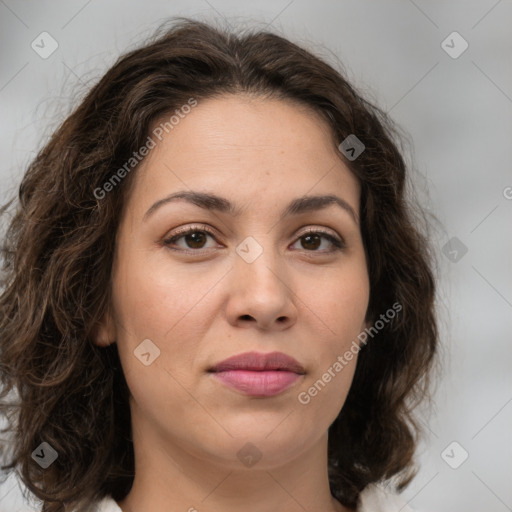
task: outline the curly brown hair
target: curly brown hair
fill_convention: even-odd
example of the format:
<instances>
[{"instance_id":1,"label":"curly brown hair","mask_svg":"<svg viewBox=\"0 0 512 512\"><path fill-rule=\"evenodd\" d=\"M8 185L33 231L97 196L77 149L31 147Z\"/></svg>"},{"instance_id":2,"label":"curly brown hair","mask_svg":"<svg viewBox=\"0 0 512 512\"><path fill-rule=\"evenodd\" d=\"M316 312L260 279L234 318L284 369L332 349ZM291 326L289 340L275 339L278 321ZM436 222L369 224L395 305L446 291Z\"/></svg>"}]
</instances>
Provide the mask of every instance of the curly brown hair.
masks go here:
<instances>
[{"instance_id":1,"label":"curly brown hair","mask_svg":"<svg viewBox=\"0 0 512 512\"><path fill-rule=\"evenodd\" d=\"M402 314L386 325L361 352L351 388L342 410L328 430L328 474L332 495L346 507L355 507L362 490L372 482L398 480L394 487L400 492L416 474L415 450L422 431L415 406L429 401L439 347L435 302L434 256L421 223L426 217L423 209L406 198L408 180L398 129L386 113L360 95L330 63L275 33L254 30L237 34L207 23L180 17L172 19L172 27L160 27L149 41L119 58L61 125L29 165L19 187L19 200L2 244L2 293L0 297L1 411L11 436L3 439L3 470L16 470L26 488L42 501L42 512L68 511L108 495L119 501L129 493L134 477L134 459L127 388L115 343L103 349L92 342L95 328L109 307L112 263L118 224L136 168L105 195L97 192L146 140L154 123L194 98L198 101L227 94L249 93L257 96L290 100L312 107L328 122L337 145L352 133L365 143L365 151L353 162L339 154L361 184L360 210L362 236L367 258L371 289L366 320L372 322L395 301L403 306ZM45 470L33 461L32 453L44 441L58 452L58 459ZM3 216L16 198L2 207ZM5 400L11 391L17 395L14 401Z\"/></svg>"}]
</instances>

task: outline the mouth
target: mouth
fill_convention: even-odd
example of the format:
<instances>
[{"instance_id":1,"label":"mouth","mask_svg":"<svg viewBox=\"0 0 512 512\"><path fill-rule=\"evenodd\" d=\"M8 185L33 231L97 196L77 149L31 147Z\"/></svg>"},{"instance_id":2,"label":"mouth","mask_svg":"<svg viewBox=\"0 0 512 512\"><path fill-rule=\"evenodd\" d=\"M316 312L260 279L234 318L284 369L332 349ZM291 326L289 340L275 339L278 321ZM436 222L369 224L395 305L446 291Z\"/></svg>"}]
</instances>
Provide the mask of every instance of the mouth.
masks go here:
<instances>
[{"instance_id":1,"label":"mouth","mask_svg":"<svg viewBox=\"0 0 512 512\"><path fill-rule=\"evenodd\" d=\"M226 359L207 370L220 382L246 395L257 397L267 397L276 395L288 389L306 373L302 365L292 357L280 352L275 352L267 354L262 354L255 352L249 352Z\"/></svg>"}]
</instances>

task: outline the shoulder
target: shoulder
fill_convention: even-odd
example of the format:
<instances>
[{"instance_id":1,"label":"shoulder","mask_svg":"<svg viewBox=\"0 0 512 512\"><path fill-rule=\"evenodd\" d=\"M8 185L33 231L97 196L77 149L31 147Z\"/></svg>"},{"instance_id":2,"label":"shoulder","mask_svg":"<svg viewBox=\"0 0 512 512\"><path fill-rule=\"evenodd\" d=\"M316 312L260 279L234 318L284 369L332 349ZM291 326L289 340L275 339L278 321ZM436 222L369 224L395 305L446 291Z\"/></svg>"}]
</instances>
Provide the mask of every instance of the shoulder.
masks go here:
<instances>
[{"instance_id":1,"label":"shoulder","mask_svg":"<svg viewBox=\"0 0 512 512\"><path fill-rule=\"evenodd\" d=\"M359 505L356 512L414 512L414 510L407 505L405 501L401 496L390 491L380 484L369 484L360 495Z\"/></svg>"}]
</instances>

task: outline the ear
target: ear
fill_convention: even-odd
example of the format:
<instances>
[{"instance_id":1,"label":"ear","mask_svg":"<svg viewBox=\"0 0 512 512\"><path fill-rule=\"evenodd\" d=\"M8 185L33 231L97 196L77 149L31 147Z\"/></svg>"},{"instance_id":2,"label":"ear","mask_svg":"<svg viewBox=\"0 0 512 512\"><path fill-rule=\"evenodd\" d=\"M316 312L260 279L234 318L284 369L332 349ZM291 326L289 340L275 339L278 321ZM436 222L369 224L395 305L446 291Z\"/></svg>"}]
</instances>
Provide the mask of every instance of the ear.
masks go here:
<instances>
[{"instance_id":1,"label":"ear","mask_svg":"<svg viewBox=\"0 0 512 512\"><path fill-rule=\"evenodd\" d=\"M117 334L114 321L110 311L107 311L103 316L101 320L94 325L92 332L92 337L93 343L101 347L105 347L115 342L117 338Z\"/></svg>"}]
</instances>

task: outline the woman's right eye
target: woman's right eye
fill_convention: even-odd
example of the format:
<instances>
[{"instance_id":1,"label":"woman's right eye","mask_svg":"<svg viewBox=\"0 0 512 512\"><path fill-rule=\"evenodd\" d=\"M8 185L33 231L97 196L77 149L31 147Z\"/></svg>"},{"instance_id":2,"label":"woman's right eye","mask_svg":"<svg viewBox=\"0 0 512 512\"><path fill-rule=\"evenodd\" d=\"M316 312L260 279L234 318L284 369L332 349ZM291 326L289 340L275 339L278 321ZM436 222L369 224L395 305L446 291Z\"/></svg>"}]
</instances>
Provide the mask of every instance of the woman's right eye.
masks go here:
<instances>
[{"instance_id":1,"label":"woman's right eye","mask_svg":"<svg viewBox=\"0 0 512 512\"><path fill-rule=\"evenodd\" d=\"M196 252L199 250L203 249L208 236L215 239L214 234L210 231L203 228L191 227L180 231L172 236L164 240L163 242L165 246L172 250L190 252ZM179 248L175 248L177 241L183 238L186 245L188 246Z\"/></svg>"}]
</instances>

